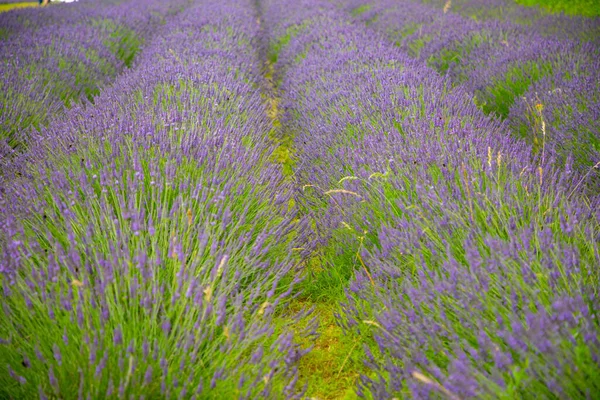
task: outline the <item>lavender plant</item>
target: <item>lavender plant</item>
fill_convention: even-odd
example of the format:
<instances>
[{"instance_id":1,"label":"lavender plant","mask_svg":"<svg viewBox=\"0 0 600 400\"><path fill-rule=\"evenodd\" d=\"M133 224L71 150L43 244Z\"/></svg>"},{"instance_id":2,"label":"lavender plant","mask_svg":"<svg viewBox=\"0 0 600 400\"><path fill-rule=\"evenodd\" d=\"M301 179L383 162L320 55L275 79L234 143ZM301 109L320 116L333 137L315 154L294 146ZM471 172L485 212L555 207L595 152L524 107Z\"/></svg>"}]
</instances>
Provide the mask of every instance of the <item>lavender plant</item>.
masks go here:
<instances>
[{"instance_id":1,"label":"lavender plant","mask_svg":"<svg viewBox=\"0 0 600 400\"><path fill-rule=\"evenodd\" d=\"M504 125L480 113L463 87L456 87L375 34L353 25L343 14L314 2L274 2L271 22L280 33L301 22L312 27L295 35L278 56L283 92L288 94L285 121L299 148L296 175L307 205L314 210L313 249L321 254L322 270L308 275L307 279L327 283L331 292L346 286L346 302L338 320L350 332L363 337L370 374L362 375L357 394L376 398L413 397L487 398L552 397L586 398L596 393L600 369L597 314L598 248L598 197L584 198L575 190L583 177L570 167L513 139Z\"/></svg>"},{"instance_id":2,"label":"lavender plant","mask_svg":"<svg viewBox=\"0 0 600 400\"><path fill-rule=\"evenodd\" d=\"M294 342L292 330L274 329L272 315L286 304L297 281L290 249L300 231L287 203L290 197L279 165L268 161L274 145L269 138L269 126L259 88L259 72L255 39L258 31L251 2L200 3L165 26L166 33L145 50L138 67L124 74L113 88L103 91L94 107L73 107L66 118L43 130L27 154L20 176L3 187L2 211L2 311L0 315L0 388L3 397L109 398L114 397L214 398L299 397L303 391L296 387L296 363L304 351Z\"/></svg>"},{"instance_id":3,"label":"lavender plant","mask_svg":"<svg viewBox=\"0 0 600 400\"><path fill-rule=\"evenodd\" d=\"M0 44L1 65L0 100L0 159L22 149L27 143L30 129L39 129L47 124L52 118L61 114L64 108L81 101L93 101L102 87L111 82L120 71L131 66L144 40L149 39L166 16L175 11L185 2L162 2L141 6L126 2L119 5L104 5L100 2L95 2L39 9L25 9L0 15L0 24L6 31L8 36Z\"/></svg>"},{"instance_id":4,"label":"lavender plant","mask_svg":"<svg viewBox=\"0 0 600 400\"><path fill-rule=\"evenodd\" d=\"M364 2L349 2L346 7L355 11L356 17L368 23L370 27L384 33L406 52L421 60L441 73L449 75L454 83L463 85L473 94L478 105L487 113L494 114L506 120L515 133L530 140L541 152L542 142L549 145L547 151L562 157L574 157L576 167L586 171L600 161L597 145L597 128L593 122L598 111L594 105L599 91L594 82L600 81L595 65L598 55L596 42L589 37L596 38L597 20L579 24L588 27L589 35L583 30L567 37L544 31L538 24L523 26L514 23L512 18L479 22L452 12L454 8L441 9L411 1L397 2L378 1L360 9ZM541 121L535 107L544 107L546 133L553 132L542 139ZM549 17L553 26L566 17ZM568 151L577 146L581 151ZM573 95L570 89L582 95Z\"/></svg>"},{"instance_id":5,"label":"lavender plant","mask_svg":"<svg viewBox=\"0 0 600 400\"><path fill-rule=\"evenodd\" d=\"M446 11L452 11L479 20L495 19L514 22L523 25L533 26L537 30L546 34L559 35L564 35L572 37L579 37L583 34L589 34L589 38L593 38L593 32L598 30L598 25L592 18L596 12L593 7L586 7L582 5L588 0L565 1L563 11L570 9L568 13L549 13L554 8L551 3L559 3L563 0L550 0L550 2L537 2L544 7L523 7L537 1L535 0L488 0L421 0L422 3L429 4Z\"/></svg>"}]
</instances>

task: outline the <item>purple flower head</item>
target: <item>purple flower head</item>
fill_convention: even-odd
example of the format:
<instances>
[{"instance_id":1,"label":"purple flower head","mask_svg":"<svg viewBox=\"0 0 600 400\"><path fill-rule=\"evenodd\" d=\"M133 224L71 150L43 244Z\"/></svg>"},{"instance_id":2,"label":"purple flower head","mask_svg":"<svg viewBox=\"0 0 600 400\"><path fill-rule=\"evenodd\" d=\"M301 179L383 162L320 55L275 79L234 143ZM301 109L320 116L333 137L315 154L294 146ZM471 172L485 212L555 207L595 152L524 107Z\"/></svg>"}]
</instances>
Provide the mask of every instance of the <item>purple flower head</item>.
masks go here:
<instances>
[{"instance_id":1,"label":"purple flower head","mask_svg":"<svg viewBox=\"0 0 600 400\"><path fill-rule=\"evenodd\" d=\"M148 385L152 382L152 367L150 366L148 366L144 375L144 382L147 386Z\"/></svg>"},{"instance_id":2,"label":"purple flower head","mask_svg":"<svg viewBox=\"0 0 600 400\"><path fill-rule=\"evenodd\" d=\"M113 334L113 342L115 346L118 346L123 344L123 337L122 332L120 327L118 327L114 329Z\"/></svg>"},{"instance_id":3,"label":"purple flower head","mask_svg":"<svg viewBox=\"0 0 600 400\"><path fill-rule=\"evenodd\" d=\"M60 350L60 348L55 344L54 343L52 348L53 350L53 355L56 362L60 367L62 364L62 358Z\"/></svg>"}]
</instances>

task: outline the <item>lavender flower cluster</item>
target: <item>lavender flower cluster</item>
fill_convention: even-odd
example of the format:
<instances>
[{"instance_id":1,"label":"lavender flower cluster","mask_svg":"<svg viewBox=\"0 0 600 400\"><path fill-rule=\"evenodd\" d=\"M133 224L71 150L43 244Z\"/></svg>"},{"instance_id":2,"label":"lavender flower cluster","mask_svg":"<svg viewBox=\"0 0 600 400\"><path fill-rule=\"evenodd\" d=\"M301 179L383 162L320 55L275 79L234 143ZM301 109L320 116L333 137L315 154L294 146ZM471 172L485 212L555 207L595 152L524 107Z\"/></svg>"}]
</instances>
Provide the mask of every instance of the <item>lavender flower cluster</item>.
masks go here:
<instances>
[{"instance_id":1,"label":"lavender flower cluster","mask_svg":"<svg viewBox=\"0 0 600 400\"><path fill-rule=\"evenodd\" d=\"M575 195L582 178L570 165L537 156L533 148L513 139L505 125L481 112L470 99L469 89L443 78L376 33L354 24L327 1L267 1L266 21L273 26L273 43L287 42L277 59L286 112L283 125L294 134L298 153L296 176L306 203L314 209L313 247L330 247L322 261L329 269L350 269L346 303L338 320L349 331L364 337L367 363L372 372L361 377L358 394L380 398L404 397L427 398L536 397L589 398L600 391L600 327L597 313L600 308L597 287L600 271L598 195L585 202Z\"/></svg>"},{"instance_id":2,"label":"lavender flower cluster","mask_svg":"<svg viewBox=\"0 0 600 400\"><path fill-rule=\"evenodd\" d=\"M507 18L478 21L454 12L455 7L461 10L460 3L444 9L412 1L394 1L380 0L375 2L349 1L346 6L371 27L389 36L400 48L444 74L448 74L455 84L461 84L475 95L475 99L484 111L505 118L512 131L519 136L527 138L541 153L542 147L551 155L574 158L576 166L586 171L600 161L599 113L600 83L598 42L600 19L566 19L577 25L579 30L559 29L558 33L545 28L549 26L561 26L565 16L547 17L525 25L514 22L521 11L521 20L530 21L532 8L513 7ZM461 8L489 10L487 3L469 2Z\"/></svg>"},{"instance_id":3,"label":"lavender flower cluster","mask_svg":"<svg viewBox=\"0 0 600 400\"><path fill-rule=\"evenodd\" d=\"M275 146L269 137L271 126L260 91L261 79L256 41L260 34L252 1L204 2L189 8L164 26L164 32L144 50L136 67L126 72L98 96L94 106L74 106L62 120L55 120L39 134L19 162L18 175L2 186L0 279L3 290L0 317L0 397L39 398L240 398L299 397L303 391L297 387L297 361L305 351L295 344L293 331L272 324L274 312L287 303L299 278L295 274L291 248L300 232L298 218L288 210L291 195L279 166L268 159Z\"/></svg>"},{"instance_id":4,"label":"lavender flower cluster","mask_svg":"<svg viewBox=\"0 0 600 400\"><path fill-rule=\"evenodd\" d=\"M58 5L41 9L24 9L0 14L0 53L3 59L0 68L0 160L26 147L30 128L40 129L52 119L61 115L64 108L81 101L90 101L126 67L131 67L135 56L143 42L149 39L163 21L182 7L183 1L166 2L160 1L142 4L138 2L126 1L116 6L97 1L90 1L74 7L70 5Z\"/></svg>"}]
</instances>

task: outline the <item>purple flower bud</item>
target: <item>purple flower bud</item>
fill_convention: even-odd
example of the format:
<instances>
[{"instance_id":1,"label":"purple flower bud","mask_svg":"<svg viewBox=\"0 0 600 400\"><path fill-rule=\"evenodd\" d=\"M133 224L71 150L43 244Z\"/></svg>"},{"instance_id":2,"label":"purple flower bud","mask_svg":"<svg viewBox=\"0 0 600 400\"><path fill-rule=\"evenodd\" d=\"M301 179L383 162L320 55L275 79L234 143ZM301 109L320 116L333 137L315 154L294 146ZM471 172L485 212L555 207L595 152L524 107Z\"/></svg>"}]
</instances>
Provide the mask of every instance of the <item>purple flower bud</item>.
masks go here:
<instances>
[{"instance_id":1,"label":"purple flower bud","mask_svg":"<svg viewBox=\"0 0 600 400\"><path fill-rule=\"evenodd\" d=\"M58 391L58 383L56 378L54 374L53 367L51 366L49 366L49 370L48 374L50 385Z\"/></svg>"},{"instance_id":2,"label":"purple flower bud","mask_svg":"<svg viewBox=\"0 0 600 400\"><path fill-rule=\"evenodd\" d=\"M148 366L144 375L144 381L146 385L149 385L152 381L152 367L150 366Z\"/></svg>"},{"instance_id":3,"label":"purple flower bud","mask_svg":"<svg viewBox=\"0 0 600 400\"><path fill-rule=\"evenodd\" d=\"M170 319L165 319L162 324L161 327L165 336L168 336L170 332L171 328L171 324L169 320Z\"/></svg>"},{"instance_id":4,"label":"purple flower bud","mask_svg":"<svg viewBox=\"0 0 600 400\"><path fill-rule=\"evenodd\" d=\"M115 346L118 346L123 344L123 339L122 332L120 327L118 327L114 329L113 334L113 342Z\"/></svg>"},{"instance_id":5,"label":"purple flower bud","mask_svg":"<svg viewBox=\"0 0 600 400\"><path fill-rule=\"evenodd\" d=\"M53 344L53 352L54 358L58 365L61 366L62 364L62 360L61 353L59 347L55 344Z\"/></svg>"},{"instance_id":6,"label":"purple flower bud","mask_svg":"<svg viewBox=\"0 0 600 400\"><path fill-rule=\"evenodd\" d=\"M164 376L168 375L168 364L166 359L163 354L163 357L161 357L160 364L160 368L162 369L163 373Z\"/></svg>"},{"instance_id":7,"label":"purple flower bud","mask_svg":"<svg viewBox=\"0 0 600 400\"><path fill-rule=\"evenodd\" d=\"M224 322L226 317L226 306L227 298L225 295L221 295L219 298L216 312L217 318L215 322L216 327L217 326L221 326Z\"/></svg>"},{"instance_id":8,"label":"purple flower bud","mask_svg":"<svg viewBox=\"0 0 600 400\"><path fill-rule=\"evenodd\" d=\"M149 354L149 344L146 338L145 338L142 345L142 349L144 357L145 358L147 358Z\"/></svg>"},{"instance_id":9,"label":"purple flower bud","mask_svg":"<svg viewBox=\"0 0 600 400\"><path fill-rule=\"evenodd\" d=\"M125 392L125 382L123 379L119 385L118 392L119 399L120 398L124 398Z\"/></svg>"},{"instance_id":10,"label":"purple flower bud","mask_svg":"<svg viewBox=\"0 0 600 400\"><path fill-rule=\"evenodd\" d=\"M106 352L96 367L95 372L95 378L98 379L101 377L102 373L105 368L107 363L108 355Z\"/></svg>"},{"instance_id":11,"label":"purple flower bud","mask_svg":"<svg viewBox=\"0 0 600 400\"><path fill-rule=\"evenodd\" d=\"M110 378L108 384L107 392L106 393L106 397L108 398L112 396L114 392L114 383L112 378Z\"/></svg>"},{"instance_id":12,"label":"purple flower bud","mask_svg":"<svg viewBox=\"0 0 600 400\"><path fill-rule=\"evenodd\" d=\"M259 345L255 351L253 353L251 357L251 363L255 364L259 364L262 360L263 356L263 349L262 345Z\"/></svg>"},{"instance_id":13,"label":"purple flower bud","mask_svg":"<svg viewBox=\"0 0 600 400\"><path fill-rule=\"evenodd\" d=\"M39 385L38 388L38 395L40 400L48 400L48 398L44 391L43 390L41 385Z\"/></svg>"}]
</instances>

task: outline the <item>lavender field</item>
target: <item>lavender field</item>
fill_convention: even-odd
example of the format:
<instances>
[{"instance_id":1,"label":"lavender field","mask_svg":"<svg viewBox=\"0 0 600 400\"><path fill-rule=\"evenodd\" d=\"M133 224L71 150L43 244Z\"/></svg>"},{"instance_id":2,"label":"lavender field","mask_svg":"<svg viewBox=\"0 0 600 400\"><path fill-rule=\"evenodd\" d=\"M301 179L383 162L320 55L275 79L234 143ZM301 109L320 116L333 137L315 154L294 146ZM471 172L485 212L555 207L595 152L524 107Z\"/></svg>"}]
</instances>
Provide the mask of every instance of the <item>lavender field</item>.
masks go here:
<instances>
[{"instance_id":1,"label":"lavender field","mask_svg":"<svg viewBox=\"0 0 600 400\"><path fill-rule=\"evenodd\" d=\"M557 0L539 8L535 1L477 0L80 0L75 3L13 9L0 16L0 399L600 399L600 10L585 0L570 8Z\"/></svg>"}]
</instances>

